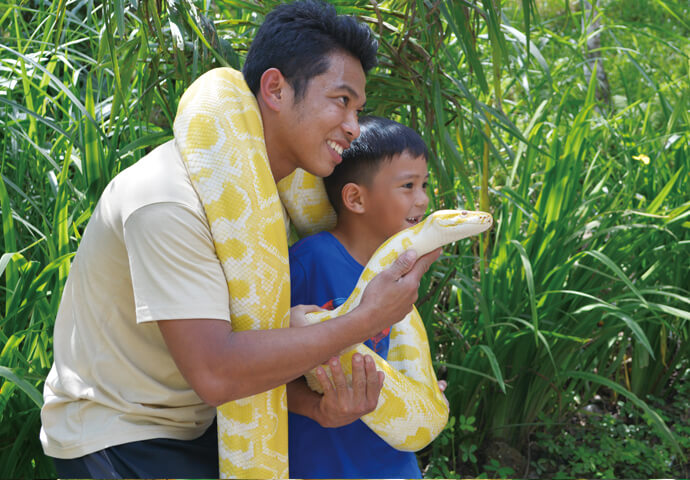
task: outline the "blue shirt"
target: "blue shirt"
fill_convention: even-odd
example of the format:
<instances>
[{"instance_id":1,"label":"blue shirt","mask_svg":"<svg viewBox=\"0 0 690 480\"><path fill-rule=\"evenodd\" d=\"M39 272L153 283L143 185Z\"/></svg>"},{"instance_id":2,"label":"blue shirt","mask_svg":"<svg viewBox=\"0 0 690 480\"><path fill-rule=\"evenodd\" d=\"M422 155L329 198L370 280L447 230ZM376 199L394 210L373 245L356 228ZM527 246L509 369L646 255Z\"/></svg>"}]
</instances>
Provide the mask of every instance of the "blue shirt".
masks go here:
<instances>
[{"instance_id":1,"label":"blue shirt","mask_svg":"<svg viewBox=\"0 0 690 480\"><path fill-rule=\"evenodd\" d=\"M360 420L339 428L324 428L309 418L289 412L289 454L290 478L422 478L414 452L399 451L388 445ZM311 304L322 305L335 298L347 298L355 287L363 268L334 236L327 232L321 232L298 242L290 248L291 304ZM386 335L369 340L365 344L385 359L387 355L390 337Z\"/></svg>"}]
</instances>

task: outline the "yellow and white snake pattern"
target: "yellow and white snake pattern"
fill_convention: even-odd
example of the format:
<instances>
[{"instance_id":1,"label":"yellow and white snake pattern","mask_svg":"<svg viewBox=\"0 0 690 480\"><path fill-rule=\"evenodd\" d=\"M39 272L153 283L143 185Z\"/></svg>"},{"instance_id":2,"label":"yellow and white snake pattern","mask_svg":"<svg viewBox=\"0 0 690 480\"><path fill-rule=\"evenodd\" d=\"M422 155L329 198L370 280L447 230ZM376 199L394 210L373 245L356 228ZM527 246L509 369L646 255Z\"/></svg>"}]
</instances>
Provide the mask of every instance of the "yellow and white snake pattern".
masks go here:
<instances>
[{"instance_id":1,"label":"yellow and white snake pattern","mask_svg":"<svg viewBox=\"0 0 690 480\"><path fill-rule=\"evenodd\" d=\"M256 99L246 85L241 73L229 68L220 68L208 72L195 81L181 98L174 124L175 142L206 212L217 254L227 280L230 297L231 323L234 331L289 327L290 291L285 210L301 235L314 233L333 225L335 217L320 180L300 169L275 186L267 157L261 118ZM376 360L377 368L385 372L386 379L376 410L362 418L367 425L392 446L404 450L418 450L435 438L447 421L448 411L432 368L424 326L415 310L392 328L388 362L368 351ZM288 478L287 404L285 386L226 404L218 408L219 461L221 478ZM407 247L417 248L416 237L429 222L424 222L386 242L367 265L353 294L345 304L332 312L309 314L310 321L322 321L350 310L357 305L366 282L388 265ZM344 370L349 373L352 350L341 357ZM482 214L485 221L480 231L490 227L491 216ZM465 216L478 217L474 211Z\"/></svg>"},{"instance_id":2,"label":"yellow and white snake pattern","mask_svg":"<svg viewBox=\"0 0 690 480\"><path fill-rule=\"evenodd\" d=\"M384 360L363 344L357 345L341 356L341 364L347 376L351 378L351 357L356 352L373 356L378 367L386 376L376 409L361 418L365 424L387 443L398 450L416 451L426 446L439 434L447 422L448 408L438 386L432 363L424 324L417 310L413 309L405 318L391 327L388 361ZM492 226L492 215L482 212L441 210L433 213L420 223L393 236L378 248L367 264L352 293L342 305L334 310L307 314L306 319L310 324L328 320L347 313L357 306L368 281L393 263L401 253L408 249L414 249L420 257L439 247L463 238L480 233ZM312 390L320 391L319 383L311 371L306 377Z\"/></svg>"}]
</instances>

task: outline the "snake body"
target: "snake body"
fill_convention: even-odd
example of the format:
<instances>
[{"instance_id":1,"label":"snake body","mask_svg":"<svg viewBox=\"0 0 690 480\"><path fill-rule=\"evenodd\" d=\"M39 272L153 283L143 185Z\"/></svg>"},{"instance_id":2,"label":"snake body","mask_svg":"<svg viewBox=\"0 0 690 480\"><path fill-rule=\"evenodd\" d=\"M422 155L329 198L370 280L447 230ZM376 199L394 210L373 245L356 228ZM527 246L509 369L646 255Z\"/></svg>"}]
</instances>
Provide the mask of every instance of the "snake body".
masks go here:
<instances>
[{"instance_id":1,"label":"snake body","mask_svg":"<svg viewBox=\"0 0 690 480\"><path fill-rule=\"evenodd\" d=\"M354 353L368 354L374 357L378 368L387 375L376 409L361 419L388 444L399 450L416 451L424 447L439 434L447 422L448 408L438 387L431 361L425 328L417 310L413 309L403 320L392 326L388 360L384 360L363 344L359 344L341 356L341 365L347 376L351 379L351 358ZM340 306L333 310L307 314L306 319L309 324L328 320L349 312L358 305L367 283L376 275L392 264L406 249L413 249L421 256L437 248L463 238L481 233L492 225L493 219L489 213L471 211L441 210L428 215L424 221L393 236L378 248L365 267L350 297ZM321 389L312 370L307 376L308 385L320 393Z\"/></svg>"},{"instance_id":2,"label":"snake body","mask_svg":"<svg viewBox=\"0 0 690 480\"><path fill-rule=\"evenodd\" d=\"M255 98L245 83L241 73L229 68L218 68L204 74L192 84L181 98L173 128L177 148L205 210L215 247L228 284L230 299L231 323L233 330L284 328L289 326L290 293L286 225L288 215L302 236L332 226L335 217L320 179L299 170L275 185L268 161L260 112ZM362 419L394 448L416 450L428 444L446 424L448 411L432 368L424 326L416 310L392 328L388 362L373 354L378 368L386 373L386 380L376 410ZM222 478L288 478L287 412L286 389L282 387L223 405L217 411L220 473ZM351 297L328 316L317 314L311 317L312 321L323 321L351 310L358 304L366 283L408 247L416 248L420 254L458 238L456 233L446 238L445 222L452 214L436 213L428 220L397 235L380 247L365 269ZM490 216L483 213L481 227L468 227L480 215L468 212L463 232L470 235L490 227ZM341 358L347 374L355 347ZM422 245L424 238L432 243Z\"/></svg>"}]
</instances>

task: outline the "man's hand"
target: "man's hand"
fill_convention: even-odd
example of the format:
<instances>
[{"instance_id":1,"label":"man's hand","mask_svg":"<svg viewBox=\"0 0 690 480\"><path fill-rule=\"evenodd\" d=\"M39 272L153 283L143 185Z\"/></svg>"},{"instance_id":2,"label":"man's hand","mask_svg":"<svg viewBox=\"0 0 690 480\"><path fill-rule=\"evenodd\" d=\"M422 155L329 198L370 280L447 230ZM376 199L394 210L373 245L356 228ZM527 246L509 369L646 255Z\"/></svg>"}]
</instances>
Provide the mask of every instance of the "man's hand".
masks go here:
<instances>
[{"instance_id":1,"label":"man's hand","mask_svg":"<svg viewBox=\"0 0 690 480\"><path fill-rule=\"evenodd\" d=\"M413 250L406 251L389 267L371 280L363 293L359 308L366 309L371 330L370 337L403 319L411 310L418 297L418 290L421 278L431 265L440 255L441 249L439 248L419 258Z\"/></svg>"},{"instance_id":2,"label":"man's hand","mask_svg":"<svg viewBox=\"0 0 690 480\"><path fill-rule=\"evenodd\" d=\"M380 392L383 385L384 376L383 372L378 372L372 357L355 354L352 359L352 385L348 384L338 358L331 358L327 364L331 371L332 381L328 376L323 366L317 367L316 376L323 390L323 396L310 390L303 378L288 384L288 404L290 411L306 416L316 421L324 428L334 428L350 424L376 408Z\"/></svg>"},{"instance_id":3,"label":"man's hand","mask_svg":"<svg viewBox=\"0 0 690 480\"><path fill-rule=\"evenodd\" d=\"M339 359L334 357L328 363L332 377L332 381L327 375L323 367L317 367L316 376L323 390L323 395L319 404L320 415L318 420L322 427L331 428L342 426L353 422L376 408L379 395L383 385L385 374L376 370L374 359L368 355L364 356L357 353L352 356L352 385L349 385L343 372Z\"/></svg>"}]
</instances>

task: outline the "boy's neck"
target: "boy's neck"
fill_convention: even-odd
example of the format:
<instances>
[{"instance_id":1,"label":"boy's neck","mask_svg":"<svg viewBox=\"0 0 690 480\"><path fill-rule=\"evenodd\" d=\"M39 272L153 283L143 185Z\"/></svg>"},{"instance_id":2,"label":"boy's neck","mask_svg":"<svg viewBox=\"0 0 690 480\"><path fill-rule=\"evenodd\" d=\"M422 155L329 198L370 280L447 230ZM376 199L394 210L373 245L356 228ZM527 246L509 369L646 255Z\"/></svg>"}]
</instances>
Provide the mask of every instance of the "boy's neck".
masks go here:
<instances>
[{"instance_id":1,"label":"boy's neck","mask_svg":"<svg viewBox=\"0 0 690 480\"><path fill-rule=\"evenodd\" d=\"M365 224L349 219L347 215L343 215L338 218L336 225L331 232L353 258L364 267L366 265L376 250L382 243L381 239L373 238L370 230Z\"/></svg>"}]
</instances>

